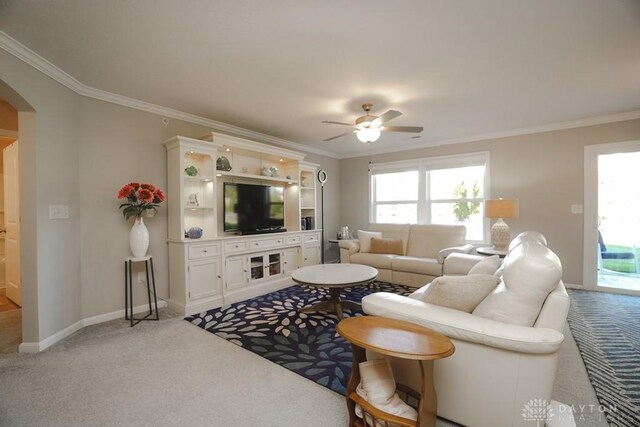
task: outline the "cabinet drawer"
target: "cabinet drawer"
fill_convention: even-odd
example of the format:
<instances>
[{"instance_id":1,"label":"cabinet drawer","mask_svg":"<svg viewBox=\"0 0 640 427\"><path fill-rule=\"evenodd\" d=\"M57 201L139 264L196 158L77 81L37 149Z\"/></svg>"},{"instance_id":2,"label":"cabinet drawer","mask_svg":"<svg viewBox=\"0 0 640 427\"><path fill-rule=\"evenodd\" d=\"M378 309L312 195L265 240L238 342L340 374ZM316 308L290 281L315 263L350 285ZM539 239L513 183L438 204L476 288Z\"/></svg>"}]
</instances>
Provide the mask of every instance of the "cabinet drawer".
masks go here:
<instances>
[{"instance_id":1,"label":"cabinet drawer","mask_svg":"<svg viewBox=\"0 0 640 427\"><path fill-rule=\"evenodd\" d=\"M279 238L274 238L255 240L251 240L251 249L260 249L280 246L284 244L284 237L277 237Z\"/></svg>"},{"instance_id":2,"label":"cabinet drawer","mask_svg":"<svg viewBox=\"0 0 640 427\"><path fill-rule=\"evenodd\" d=\"M195 246L191 245L189 247L189 259L197 259L211 257L215 256L220 255L219 244L208 244L206 245L199 245Z\"/></svg>"},{"instance_id":3,"label":"cabinet drawer","mask_svg":"<svg viewBox=\"0 0 640 427\"><path fill-rule=\"evenodd\" d=\"M228 253L239 252L244 251L248 249L248 241L237 241L235 242L226 242L225 245L225 252Z\"/></svg>"},{"instance_id":4,"label":"cabinet drawer","mask_svg":"<svg viewBox=\"0 0 640 427\"><path fill-rule=\"evenodd\" d=\"M310 235L305 235L304 238L304 242L306 243L315 242L319 242L319 238L317 234L312 234Z\"/></svg>"},{"instance_id":5,"label":"cabinet drawer","mask_svg":"<svg viewBox=\"0 0 640 427\"><path fill-rule=\"evenodd\" d=\"M301 237L299 236L287 236L285 240L286 242L286 244L296 244L301 242Z\"/></svg>"}]
</instances>

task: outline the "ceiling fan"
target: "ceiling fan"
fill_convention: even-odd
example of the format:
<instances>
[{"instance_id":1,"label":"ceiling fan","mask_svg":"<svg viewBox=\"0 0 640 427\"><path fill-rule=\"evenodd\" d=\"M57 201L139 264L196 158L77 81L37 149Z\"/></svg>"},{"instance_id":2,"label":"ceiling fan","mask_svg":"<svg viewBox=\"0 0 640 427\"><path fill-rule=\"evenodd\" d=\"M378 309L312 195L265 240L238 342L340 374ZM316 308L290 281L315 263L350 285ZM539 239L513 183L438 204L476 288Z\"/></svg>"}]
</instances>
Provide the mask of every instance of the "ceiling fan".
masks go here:
<instances>
[{"instance_id":1,"label":"ceiling fan","mask_svg":"<svg viewBox=\"0 0 640 427\"><path fill-rule=\"evenodd\" d=\"M334 140L352 133L356 133L357 139L364 143L374 142L378 140L382 131L389 132L400 132L419 133L423 131L423 127L403 126L384 126L384 124L401 115L401 112L394 110L389 110L378 117L369 113L373 104L363 104L362 107L366 114L356 119L355 125L347 123L331 121L322 121L322 123L334 124L353 127L354 130L329 138L325 139L325 142Z\"/></svg>"}]
</instances>

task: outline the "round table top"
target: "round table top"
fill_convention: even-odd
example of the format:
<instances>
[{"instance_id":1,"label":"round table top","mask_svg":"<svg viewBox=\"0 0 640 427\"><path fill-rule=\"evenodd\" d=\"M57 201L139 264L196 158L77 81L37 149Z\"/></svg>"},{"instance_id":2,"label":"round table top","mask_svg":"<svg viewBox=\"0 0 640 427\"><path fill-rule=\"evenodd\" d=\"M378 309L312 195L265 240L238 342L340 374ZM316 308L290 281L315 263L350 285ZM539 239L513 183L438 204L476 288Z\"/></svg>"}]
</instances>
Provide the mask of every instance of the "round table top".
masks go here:
<instances>
[{"instance_id":1,"label":"round table top","mask_svg":"<svg viewBox=\"0 0 640 427\"><path fill-rule=\"evenodd\" d=\"M337 332L350 342L362 348L369 349L381 354L412 360L433 360L447 357L453 354L455 350L453 343L445 336L437 332L410 322L375 316L360 316L345 319L338 323Z\"/></svg>"},{"instance_id":2,"label":"round table top","mask_svg":"<svg viewBox=\"0 0 640 427\"><path fill-rule=\"evenodd\" d=\"M478 247L477 249L476 247L476 252L483 255L497 255L503 258L507 255L508 251L508 249L507 248L503 248L499 249L494 247Z\"/></svg>"},{"instance_id":3,"label":"round table top","mask_svg":"<svg viewBox=\"0 0 640 427\"><path fill-rule=\"evenodd\" d=\"M353 286L369 282L375 279L378 274L378 270L372 267L358 264L320 264L300 268L292 272L291 277L297 283L315 286L328 287L346 287Z\"/></svg>"}]
</instances>

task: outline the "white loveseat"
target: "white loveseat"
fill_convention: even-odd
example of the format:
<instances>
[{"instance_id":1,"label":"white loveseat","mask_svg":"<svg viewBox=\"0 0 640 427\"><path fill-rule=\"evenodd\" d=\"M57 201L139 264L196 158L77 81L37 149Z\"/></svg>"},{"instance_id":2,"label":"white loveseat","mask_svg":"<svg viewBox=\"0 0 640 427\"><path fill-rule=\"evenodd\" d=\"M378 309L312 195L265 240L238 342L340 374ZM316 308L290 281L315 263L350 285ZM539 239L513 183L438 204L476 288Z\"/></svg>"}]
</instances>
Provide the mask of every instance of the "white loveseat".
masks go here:
<instances>
[{"instance_id":1,"label":"white loveseat","mask_svg":"<svg viewBox=\"0 0 640 427\"><path fill-rule=\"evenodd\" d=\"M363 310L368 314L409 321L430 328L450 337L457 350L451 357L436 361L434 367L434 379L438 400L438 415L467 426L523 426L536 425L535 421L527 420L522 416L525 405L536 399L550 401L556 371L559 349L564 337L563 332L569 307L569 299L561 278L562 273L560 261L554 253L546 247L546 239L536 232L525 232L512 242L500 271L496 273L502 280L495 290L487 296L473 312L469 313L431 304L412 298L389 293L378 293L367 296L362 300ZM397 381L418 389L420 378L417 364L399 360L391 360ZM540 303L527 304L529 298ZM529 320L520 318L521 313L527 315Z\"/></svg>"},{"instance_id":2,"label":"white loveseat","mask_svg":"<svg viewBox=\"0 0 640 427\"><path fill-rule=\"evenodd\" d=\"M348 240L339 241L341 263L352 263L368 265L379 270L378 280L392 283L418 287L430 282L434 278L440 276L446 271L445 261L448 255L455 252L462 253L470 253L474 246L465 244L466 230L465 226L447 225L372 224L368 230L381 232L383 238L390 238L402 240L402 255L362 252L358 241ZM452 270L458 269L453 265Z\"/></svg>"}]
</instances>

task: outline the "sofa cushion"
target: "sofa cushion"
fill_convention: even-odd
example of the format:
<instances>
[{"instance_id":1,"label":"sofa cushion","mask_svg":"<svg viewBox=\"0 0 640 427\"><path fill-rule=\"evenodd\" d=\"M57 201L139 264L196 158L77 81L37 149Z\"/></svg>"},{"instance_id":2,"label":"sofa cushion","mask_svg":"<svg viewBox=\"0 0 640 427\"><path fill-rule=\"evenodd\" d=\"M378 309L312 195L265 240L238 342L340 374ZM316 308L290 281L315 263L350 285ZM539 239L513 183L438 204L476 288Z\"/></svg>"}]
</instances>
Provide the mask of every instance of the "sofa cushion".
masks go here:
<instances>
[{"instance_id":1,"label":"sofa cushion","mask_svg":"<svg viewBox=\"0 0 640 427\"><path fill-rule=\"evenodd\" d=\"M387 254L383 254L363 253L359 252L351 255L350 260L351 263L367 265L375 268L382 269L392 269L392 260L398 256L396 255Z\"/></svg>"},{"instance_id":2,"label":"sofa cushion","mask_svg":"<svg viewBox=\"0 0 640 427\"><path fill-rule=\"evenodd\" d=\"M442 266L435 258L424 258L408 256L396 256L392 261L391 268L395 271L399 271L436 276L440 276L442 273Z\"/></svg>"},{"instance_id":3,"label":"sofa cushion","mask_svg":"<svg viewBox=\"0 0 640 427\"><path fill-rule=\"evenodd\" d=\"M422 288L425 291L412 296L415 300L417 296L424 302L455 309L470 313L475 309L478 305L496 286L501 280L492 275L477 274L473 276L444 276L436 278L429 284Z\"/></svg>"},{"instance_id":4,"label":"sofa cushion","mask_svg":"<svg viewBox=\"0 0 640 427\"><path fill-rule=\"evenodd\" d=\"M465 243L466 230L465 226L443 225L437 225L431 224L429 225L411 225L409 238L405 254L413 257L432 258L437 259L440 250L446 248L464 245Z\"/></svg>"},{"instance_id":5,"label":"sofa cushion","mask_svg":"<svg viewBox=\"0 0 640 427\"><path fill-rule=\"evenodd\" d=\"M382 232L383 238L391 238L398 239L402 240L403 244L403 254L406 254L407 250L407 243L409 238L410 228L411 226L408 224L391 224L377 223L373 223L369 225L369 230Z\"/></svg>"},{"instance_id":6,"label":"sofa cushion","mask_svg":"<svg viewBox=\"0 0 640 427\"><path fill-rule=\"evenodd\" d=\"M382 238L382 233L375 231L367 231L359 230L357 231L360 248L360 252L365 253L370 252L371 244L371 239L375 237L376 238Z\"/></svg>"},{"instance_id":7,"label":"sofa cushion","mask_svg":"<svg viewBox=\"0 0 640 427\"><path fill-rule=\"evenodd\" d=\"M562 266L557 256L545 246L539 242L526 241L513 248L504 261L504 271L501 284L496 287L476 308L472 313L478 316L510 324L526 326L533 326L547 297L558 285L562 276Z\"/></svg>"},{"instance_id":8,"label":"sofa cushion","mask_svg":"<svg viewBox=\"0 0 640 427\"><path fill-rule=\"evenodd\" d=\"M385 238L377 238L373 237L371 240L371 246L370 253L387 254L404 255L403 248L403 243L401 239Z\"/></svg>"},{"instance_id":9,"label":"sofa cushion","mask_svg":"<svg viewBox=\"0 0 640 427\"><path fill-rule=\"evenodd\" d=\"M468 272L469 275L476 274L489 274L493 275L498 269L502 263L502 259L500 259L498 255L494 255L486 258L482 260L472 267Z\"/></svg>"}]
</instances>

